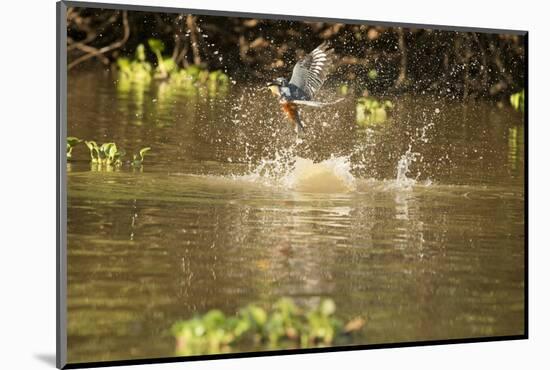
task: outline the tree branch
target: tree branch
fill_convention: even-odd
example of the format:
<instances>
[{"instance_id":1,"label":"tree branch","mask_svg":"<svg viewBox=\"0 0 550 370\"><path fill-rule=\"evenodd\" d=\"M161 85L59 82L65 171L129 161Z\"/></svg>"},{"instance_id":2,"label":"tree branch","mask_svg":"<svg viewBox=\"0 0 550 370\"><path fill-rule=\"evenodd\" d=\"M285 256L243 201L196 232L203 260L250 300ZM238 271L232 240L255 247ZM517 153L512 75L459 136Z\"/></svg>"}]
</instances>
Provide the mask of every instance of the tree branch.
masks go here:
<instances>
[{"instance_id":1,"label":"tree branch","mask_svg":"<svg viewBox=\"0 0 550 370\"><path fill-rule=\"evenodd\" d=\"M91 47L86 45L83 49L83 45L76 47L82 50L87 50L88 53L78 58L72 62L68 66L68 70L81 63L96 56L104 58L103 55L104 54L120 47L124 45L129 38L130 32L128 21L127 11L123 11L122 16L123 20L124 34L122 39L112 44L98 49L98 48Z\"/></svg>"}]
</instances>

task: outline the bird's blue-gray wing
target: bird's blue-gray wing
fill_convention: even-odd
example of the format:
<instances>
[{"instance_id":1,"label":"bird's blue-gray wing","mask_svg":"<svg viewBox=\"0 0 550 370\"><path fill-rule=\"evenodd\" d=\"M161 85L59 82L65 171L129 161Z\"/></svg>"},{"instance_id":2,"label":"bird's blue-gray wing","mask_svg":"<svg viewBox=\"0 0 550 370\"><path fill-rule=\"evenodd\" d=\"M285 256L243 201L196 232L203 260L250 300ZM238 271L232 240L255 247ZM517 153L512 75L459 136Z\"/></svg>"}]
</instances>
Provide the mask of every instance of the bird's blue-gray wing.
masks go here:
<instances>
[{"instance_id":1,"label":"bird's blue-gray wing","mask_svg":"<svg viewBox=\"0 0 550 370\"><path fill-rule=\"evenodd\" d=\"M296 98L304 100L311 100L315 94L321 87L325 81L330 67L331 67L332 61L333 50L329 49L329 45L327 42L323 42L303 59L297 62L293 70L293 73L290 82L292 88L292 84L298 89L297 94L303 96L297 96Z\"/></svg>"}]
</instances>

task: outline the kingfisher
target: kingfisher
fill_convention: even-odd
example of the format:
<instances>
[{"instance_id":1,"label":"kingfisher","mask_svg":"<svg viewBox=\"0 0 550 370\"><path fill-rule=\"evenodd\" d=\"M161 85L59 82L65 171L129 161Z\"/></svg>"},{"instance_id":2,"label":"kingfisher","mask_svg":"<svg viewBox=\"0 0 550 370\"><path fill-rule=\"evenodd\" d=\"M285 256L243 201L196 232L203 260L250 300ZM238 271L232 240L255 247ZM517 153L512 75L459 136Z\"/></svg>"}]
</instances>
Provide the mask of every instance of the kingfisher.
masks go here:
<instances>
[{"instance_id":1,"label":"kingfisher","mask_svg":"<svg viewBox=\"0 0 550 370\"><path fill-rule=\"evenodd\" d=\"M321 107L339 102L344 99L342 98L332 102L324 102L314 101L313 99L317 91L321 88L327 77L328 72L333 63L333 57L334 51L330 47L329 43L325 41L302 59L298 61L294 67L290 81L282 77L277 78L268 83L268 87L275 96L279 98L279 102L283 111L295 126L295 132L298 134L304 131L304 125L301 118L299 106Z\"/></svg>"}]
</instances>

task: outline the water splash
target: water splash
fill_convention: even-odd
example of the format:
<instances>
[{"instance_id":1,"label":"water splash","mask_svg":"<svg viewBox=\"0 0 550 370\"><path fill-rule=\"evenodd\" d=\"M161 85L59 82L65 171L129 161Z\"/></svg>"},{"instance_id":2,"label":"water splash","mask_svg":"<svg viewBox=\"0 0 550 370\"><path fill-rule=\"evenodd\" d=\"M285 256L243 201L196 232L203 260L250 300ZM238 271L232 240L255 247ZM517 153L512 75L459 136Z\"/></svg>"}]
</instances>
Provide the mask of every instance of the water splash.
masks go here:
<instances>
[{"instance_id":1,"label":"water splash","mask_svg":"<svg viewBox=\"0 0 550 370\"><path fill-rule=\"evenodd\" d=\"M266 159L262 159L259 164L255 167L247 174L243 176L235 176L236 179L259 183L270 186L311 193L344 193L356 190L356 180L352 173L351 163L349 157L345 156L332 156L325 160L318 162L295 155L295 147L275 152L274 158Z\"/></svg>"},{"instance_id":2,"label":"water splash","mask_svg":"<svg viewBox=\"0 0 550 370\"><path fill-rule=\"evenodd\" d=\"M314 131L304 140L297 138L294 142L290 136L284 136L285 127L281 126L281 130L276 129L280 123L275 116L274 121L261 126L268 132L256 130L250 133L240 141L243 152L239 162L248 164L245 175L234 176L235 179L248 181L278 188L304 192L334 193L349 192L367 192L372 190L409 191L415 186L431 186L431 180L421 180L425 171L431 165L425 163L422 153L431 139L430 133L436 124L431 114L424 113L414 125L407 122L401 125L408 127L408 147L402 148L391 147L384 141L384 137L393 134L395 130L392 126L369 128L358 133L354 141L347 142L345 146L320 148ZM258 117L247 118L242 115L249 110L234 109L233 114L237 124L243 131L247 129L247 122ZM263 147L249 145L256 140L256 134L262 139L269 136L275 138ZM387 161L383 162L381 152L387 154ZM314 155L320 152L325 154L321 157ZM396 152L403 149L407 151Z\"/></svg>"},{"instance_id":3,"label":"water splash","mask_svg":"<svg viewBox=\"0 0 550 370\"><path fill-rule=\"evenodd\" d=\"M271 158L262 158L257 165L252 163L252 158L247 156L250 161L248 165L248 173L241 176L232 176L236 180L243 180L249 182L259 183L268 186L310 193L344 193L356 191L366 191L373 189L393 191L394 190L410 190L415 186L429 186L433 183L429 180L418 183L419 172L416 177L411 176L411 168L415 162L422 158L421 154L412 150L412 144L408 147L407 151L400 157L396 165L396 178L389 180L364 179L356 176L355 172L366 165L352 162L353 153L349 155L332 155L327 159L316 162L312 160L295 154L300 144L298 141L296 144L288 148L276 151Z\"/></svg>"},{"instance_id":4,"label":"water splash","mask_svg":"<svg viewBox=\"0 0 550 370\"><path fill-rule=\"evenodd\" d=\"M417 179L409 177L408 174L409 174L411 165L415 162L420 154L412 151L410 144L408 150L400 158L397 164L397 173L396 178L392 185L401 189L406 190L410 190L417 183Z\"/></svg>"},{"instance_id":5,"label":"water splash","mask_svg":"<svg viewBox=\"0 0 550 370\"><path fill-rule=\"evenodd\" d=\"M351 171L351 165L348 157L332 157L316 164L311 160L297 157L293 170L284 178L284 183L287 188L303 192L318 193L343 193L352 191L356 189L356 180Z\"/></svg>"},{"instance_id":6,"label":"water splash","mask_svg":"<svg viewBox=\"0 0 550 370\"><path fill-rule=\"evenodd\" d=\"M273 158L262 158L257 166L250 170L249 174L241 177L246 180L257 181L266 185L276 185L281 184L283 179L290 173L295 162L295 157L292 149L285 149L278 151L276 151ZM249 163L249 168L252 166Z\"/></svg>"}]
</instances>

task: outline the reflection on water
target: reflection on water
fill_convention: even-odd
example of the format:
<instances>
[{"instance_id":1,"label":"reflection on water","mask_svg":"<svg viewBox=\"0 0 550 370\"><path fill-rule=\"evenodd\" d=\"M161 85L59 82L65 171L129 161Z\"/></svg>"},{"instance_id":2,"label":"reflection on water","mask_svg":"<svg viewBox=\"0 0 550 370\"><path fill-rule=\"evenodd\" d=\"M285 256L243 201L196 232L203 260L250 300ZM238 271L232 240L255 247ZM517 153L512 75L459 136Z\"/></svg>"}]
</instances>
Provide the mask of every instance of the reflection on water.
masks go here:
<instances>
[{"instance_id":1,"label":"reflection on water","mask_svg":"<svg viewBox=\"0 0 550 370\"><path fill-rule=\"evenodd\" d=\"M291 296L302 306L313 306L322 297L333 297L344 320L363 315L368 320L361 344L520 334L524 331L524 167L522 115L481 102L468 105L431 99L397 98L395 115L389 124L358 132L354 126L354 108L351 100L321 111L305 111L308 133L297 143L290 126L281 119L276 102L258 88L236 86L226 97L184 96L172 91L113 85L111 76L92 73L69 77L69 135L116 143L130 153L148 145L153 148L141 172L125 167L108 171L91 168L86 147L75 147L68 175L68 324L69 362L173 356L174 342L167 330L173 322L216 307L230 313L251 302L270 304L281 296Z\"/></svg>"}]
</instances>

